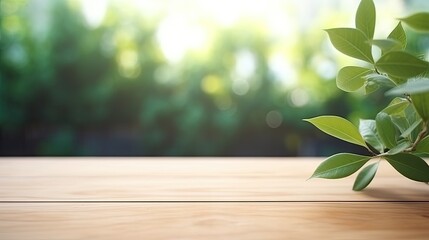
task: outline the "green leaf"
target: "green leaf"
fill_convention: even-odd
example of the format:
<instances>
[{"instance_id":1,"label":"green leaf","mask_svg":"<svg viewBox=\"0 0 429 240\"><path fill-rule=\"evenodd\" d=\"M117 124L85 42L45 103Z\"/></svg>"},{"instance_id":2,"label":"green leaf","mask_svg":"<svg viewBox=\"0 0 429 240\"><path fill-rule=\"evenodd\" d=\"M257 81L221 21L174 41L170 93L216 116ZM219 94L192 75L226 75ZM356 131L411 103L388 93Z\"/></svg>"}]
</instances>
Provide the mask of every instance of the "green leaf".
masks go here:
<instances>
[{"instance_id":1,"label":"green leaf","mask_svg":"<svg viewBox=\"0 0 429 240\"><path fill-rule=\"evenodd\" d=\"M414 77L421 74L429 69L429 63L418 58L408 53L401 51L391 51L382 56L376 63L376 67L381 71L395 77L403 78L407 78Z\"/></svg>"},{"instance_id":2,"label":"green leaf","mask_svg":"<svg viewBox=\"0 0 429 240\"><path fill-rule=\"evenodd\" d=\"M417 119L414 123L409 126L406 130L401 133L400 137L405 138L411 135L412 132L422 123L422 119Z\"/></svg>"},{"instance_id":3,"label":"green leaf","mask_svg":"<svg viewBox=\"0 0 429 240\"><path fill-rule=\"evenodd\" d=\"M416 152L423 153L429 153L429 136L427 136L421 140L417 145L416 148Z\"/></svg>"},{"instance_id":4,"label":"green leaf","mask_svg":"<svg viewBox=\"0 0 429 240\"><path fill-rule=\"evenodd\" d=\"M348 56L372 63L374 63L371 51L371 45L367 43L368 39L364 33L360 30L351 28L335 28L333 29L328 29L326 30L334 47L339 51Z\"/></svg>"},{"instance_id":5,"label":"green leaf","mask_svg":"<svg viewBox=\"0 0 429 240\"><path fill-rule=\"evenodd\" d=\"M392 122L394 123L397 128L402 133L406 131L410 126L410 124L407 118L403 115L391 115Z\"/></svg>"},{"instance_id":6,"label":"green leaf","mask_svg":"<svg viewBox=\"0 0 429 240\"><path fill-rule=\"evenodd\" d=\"M402 49L402 45L399 41L392 39L373 39L375 40L370 40L369 43L378 47L385 53L389 51L396 50L400 50Z\"/></svg>"},{"instance_id":7,"label":"green leaf","mask_svg":"<svg viewBox=\"0 0 429 240\"><path fill-rule=\"evenodd\" d=\"M394 155L402 152L406 149L410 147L412 144L412 143L406 140L403 140L394 147L387 152L388 155Z\"/></svg>"},{"instance_id":8,"label":"green leaf","mask_svg":"<svg viewBox=\"0 0 429 240\"><path fill-rule=\"evenodd\" d=\"M345 119L337 116L321 116L310 119L304 119L311 123L322 131L332 136L348 142L362 146L367 147L364 140L360 134L358 130L352 123Z\"/></svg>"},{"instance_id":9,"label":"green leaf","mask_svg":"<svg viewBox=\"0 0 429 240\"><path fill-rule=\"evenodd\" d=\"M387 76L375 73L371 73L364 77L366 78L368 82L372 82L378 85L389 87L394 87L396 86L395 82L388 78Z\"/></svg>"},{"instance_id":10,"label":"green leaf","mask_svg":"<svg viewBox=\"0 0 429 240\"><path fill-rule=\"evenodd\" d=\"M405 32L402 26L401 22L398 23L398 24L389 35L388 38L388 39L392 39L398 41L401 45L401 49L405 49L407 42L407 40Z\"/></svg>"},{"instance_id":11,"label":"green leaf","mask_svg":"<svg viewBox=\"0 0 429 240\"><path fill-rule=\"evenodd\" d=\"M375 26L376 20L376 10L374 4L372 0L362 0L359 5L356 13L355 22L356 28L361 30L368 38L368 39L372 39L374 35Z\"/></svg>"},{"instance_id":12,"label":"green leaf","mask_svg":"<svg viewBox=\"0 0 429 240\"><path fill-rule=\"evenodd\" d=\"M404 112L402 111L408 107L410 103L407 99L398 97L396 97L391 101L387 107L382 110L382 112L384 112L390 115L398 114Z\"/></svg>"},{"instance_id":13,"label":"green leaf","mask_svg":"<svg viewBox=\"0 0 429 240\"><path fill-rule=\"evenodd\" d=\"M374 148L380 153L384 152L384 146L382 142L377 133L376 124L375 120L369 120L361 119L359 123L359 131L362 136L366 142Z\"/></svg>"},{"instance_id":14,"label":"green leaf","mask_svg":"<svg viewBox=\"0 0 429 240\"><path fill-rule=\"evenodd\" d=\"M370 184L374 177L376 173L378 168L379 162L377 162L369 165L362 169L356 178L353 186L353 190L356 191L360 191L367 187Z\"/></svg>"},{"instance_id":15,"label":"green leaf","mask_svg":"<svg viewBox=\"0 0 429 240\"><path fill-rule=\"evenodd\" d=\"M365 68L353 66L347 66L339 70L336 81L337 85L338 88L344 91L348 92L352 92L357 90L363 86L365 82L365 78L364 77L370 73L374 71L373 70Z\"/></svg>"},{"instance_id":16,"label":"green leaf","mask_svg":"<svg viewBox=\"0 0 429 240\"><path fill-rule=\"evenodd\" d=\"M423 78L414 78L409 80L408 82L394 88L385 93L387 94L385 95L397 95L412 94L416 94L429 92L429 78L421 77Z\"/></svg>"},{"instance_id":17,"label":"green leaf","mask_svg":"<svg viewBox=\"0 0 429 240\"><path fill-rule=\"evenodd\" d=\"M380 85L376 83L371 81L366 81L364 86L365 94L367 95L374 92L379 89Z\"/></svg>"},{"instance_id":18,"label":"green leaf","mask_svg":"<svg viewBox=\"0 0 429 240\"><path fill-rule=\"evenodd\" d=\"M429 93L422 93L420 94L415 94L411 95L411 98L416 111L417 111L420 116L424 121L428 121L429 119Z\"/></svg>"},{"instance_id":19,"label":"green leaf","mask_svg":"<svg viewBox=\"0 0 429 240\"><path fill-rule=\"evenodd\" d=\"M413 104L410 104L404 111L404 115L406 118L408 122L408 127L409 127L414 123L418 121L421 121L422 119L419 115L415 108ZM410 136L410 139L416 139L420 131L420 127L418 127L413 131L412 132ZM401 131L403 132L407 131L407 128L405 131Z\"/></svg>"},{"instance_id":20,"label":"green leaf","mask_svg":"<svg viewBox=\"0 0 429 240\"><path fill-rule=\"evenodd\" d=\"M395 85L400 85L405 83L407 80L407 78L396 77L391 75L387 76L394 82L397 84Z\"/></svg>"},{"instance_id":21,"label":"green leaf","mask_svg":"<svg viewBox=\"0 0 429 240\"><path fill-rule=\"evenodd\" d=\"M411 154L405 153L398 153L400 154L385 157L388 162L400 173L404 176L412 180L423 182L429 182L429 166L424 160L417 156Z\"/></svg>"},{"instance_id":22,"label":"green leaf","mask_svg":"<svg viewBox=\"0 0 429 240\"><path fill-rule=\"evenodd\" d=\"M411 107L414 111L414 112L405 111L404 110L403 115L392 115L391 117L392 121L399 130L401 134L399 137L402 138L407 139L410 141L415 141L412 139L415 139L420 129L421 124L422 120L416 113L412 106Z\"/></svg>"},{"instance_id":23,"label":"green leaf","mask_svg":"<svg viewBox=\"0 0 429 240\"><path fill-rule=\"evenodd\" d=\"M378 133L379 136L385 146L390 149L396 146L397 142L396 137L396 130L395 126L392 121L390 116L387 113L381 112L379 113L378 113L375 120L376 122L376 126Z\"/></svg>"},{"instance_id":24,"label":"green leaf","mask_svg":"<svg viewBox=\"0 0 429 240\"><path fill-rule=\"evenodd\" d=\"M422 31L429 31L429 12L420 12L422 13L417 13L407 17L399 19L401 20L411 27L417 30Z\"/></svg>"},{"instance_id":25,"label":"green leaf","mask_svg":"<svg viewBox=\"0 0 429 240\"><path fill-rule=\"evenodd\" d=\"M334 179L346 177L354 173L360 168L368 161L369 161L370 157L366 156L359 155L347 153L340 153L330 157L321 163L310 178L321 178Z\"/></svg>"}]
</instances>

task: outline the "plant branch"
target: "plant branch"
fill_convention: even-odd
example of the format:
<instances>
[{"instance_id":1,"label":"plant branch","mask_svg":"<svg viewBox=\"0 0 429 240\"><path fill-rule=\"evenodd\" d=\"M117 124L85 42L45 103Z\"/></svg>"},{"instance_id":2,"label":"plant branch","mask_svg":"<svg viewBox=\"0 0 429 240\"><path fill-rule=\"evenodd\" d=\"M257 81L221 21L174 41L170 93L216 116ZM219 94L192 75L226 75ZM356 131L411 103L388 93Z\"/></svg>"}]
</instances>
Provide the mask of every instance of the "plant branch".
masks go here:
<instances>
[{"instance_id":1,"label":"plant branch","mask_svg":"<svg viewBox=\"0 0 429 240\"><path fill-rule=\"evenodd\" d=\"M418 135L416 139L412 145L411 147L410 147L403 151L406 152L411 152L415 150L417 145L418 145L423 138L427 135L428 131L428 123L429 122L425 121L423 127L423 128Z\"/></svg>"}]
</instances>

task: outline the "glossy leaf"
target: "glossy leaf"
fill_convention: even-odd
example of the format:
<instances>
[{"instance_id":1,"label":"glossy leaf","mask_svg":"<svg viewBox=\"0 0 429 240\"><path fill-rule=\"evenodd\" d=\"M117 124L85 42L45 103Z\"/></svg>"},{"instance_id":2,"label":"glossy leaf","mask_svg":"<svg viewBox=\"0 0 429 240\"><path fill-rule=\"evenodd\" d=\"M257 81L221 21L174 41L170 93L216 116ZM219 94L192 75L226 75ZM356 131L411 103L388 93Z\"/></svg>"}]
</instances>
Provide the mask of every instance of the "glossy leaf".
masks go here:
<instances>
[{"instance_id":1,"label":"glossy leaf","mask_svg":"<svg viewBox=\"0 0 429 240\"><path fill-rule=\"evenodd\" d=\"M362 167L368 160L369 162L370 157L366 156L359 155L347 153L340 153L330 157L321 163L317 168L311 177L312 178L319 178L336 179L346 177L352 174Z\"/></svg>"},{"instance_id":2,"label":"glossy leaf","mask_svg":"<svg viewBox=\"0 0 429 240\"><path fill-rule=\"evenodd\" d=\"M376 173L378 168L379 162L375 162L377 163L373 163L367 166L361 170L356 178L353 186L353 190L356 191L360 191L367 187L370 184L374 177Z\"/></svg>"},{"instance_id":3,"label":"glossy leaf","mask_svg":"<svg viewBox=\"0 0 429 240\"><path fill-rule=\"evenodd\" d=\"M428 135L419 142L416 147L416 152L423 153L429 153L429 135Z\"/></svg>"},{"instance_id":4,"label":"glossy leaf","mask_svg":"<svg viewBox=\"0 0 429 240\"><path fill-rule=\"evenodd\" d=\"M376 124L375 120L371 120L361 119L359 123L359 131L362 136L366 142L374 148L379 152L382 153L384 150L384 146L382 142L377 133Z\"/></svg>"},{"instance_id":5,"label":"glossy leaf","mask_svg":"<svg viewBox=\"0 0 429 240\"><path fill-rule=\"evenodd\" d=\"M361 30L368 38L368 39L372 39L374 35L375 26L376 20L376 10L374 4L372 0L361 0L356 13L355 22L356 28Z\"/></svg>"},{"instance_id":6,"label":"glossy leaf","mask_svg":"<svg viewBox=\"0 0 429 240\"><path fill-rule=\"evenodd\" d=\"M418 58L408 53L401 51L391 51L382 56L376 63L376 67L381 71L395 77L403 78L407 78L414 77L421 74L429 69L429 63Z\"/></svg>"},{"instance_id":7,"label":"glossy leaf","mask_svg":"<svg viewBox=\"0 0 429 240\"><path fill-rule=\"evenodd\" d=\"M404 115L406 118L410 126L414 123L418 121L421 121L422 119L417 112L413 104L410 104L404 111ZM418 134L421 130L420 127L418 127L411 133L410 138L415 140Z\"/></svg>"},{"instance_id":8,"label":"glossy leaf","mask_svg":"<svg viewBox=\"0 0 429 240\"><path fill-rule=\"evenodd\" d=\"M337 116L321 116L310 119L304 119L311 123L322 131L332 136L348 142L362 146L367 147L364 140L360 134L358 130L352 123L345 119Z\"/></svg>"},{"instance_id":9,"label":"glossy leaf","mask_svg":"<svg viewBox=\"0 0 429 240\"><path fill-rule=\"evenodd\" d=\"M390 117L387 113L381 112L377 114L376 119L376 126L378 133L379 136L385 146L390 149L396 146L397 142L396 137L396 129Z\"/></svg>"},{"instance_id":10,"label":"glossy leaf","mask_svg":"<svg viewBox=\"0 0 429 240\"><path fill-rule=\"evenodd\" d=\"M382 110L382 112L384 112L390 115L398 114L400 113L409 106L410 102L406 99L404 98L396 97L391 101L387 107Z\"/></svg>"},{"instance_id":11,"label":"glossy leaf","mask_svg":"<svg viewBox=\"0 0 429 240\"><path fill-rule=\"evenodd\" d=\"M422 13L417 13L407 17L399 19L401 20L411 27L417 30L424 31L429 31L429 12L420 12Z\"/></svg>"},{"instance_id":12,"label":"glossy leaf","mask_svg":"<svg viewBox=\"0 0 429 240\"><path fill-rule=\"evenodd\" d=\"M371 44L376 46L380 48L383 52L383 53L394 50L400 50L402 49L402 45L399 41L392 39L375 39L368 42L372 43Z\"/></svg>"},{"instance_id":13,"label":"glossy leaf","mask_svg":"<svg viewBox=\"0 0 429 240\"><path fill-rule=\"evenodd\" d=\"M400 77L398 77L390 75L388 77L394 82L395 82L396 85L400 85L405 83L406 82L408 78Z\"/></svg>"},{"instance_id":14,"label":"glossy leaf","mask_svg":"<svg viewBox=\"0 0 429 240\"><path fill-rule=\"evenodd\" d=\"M418 119L418 120L411 124L405 131L401 132L401 133L400 137L405 138L411 135L412 132L418 127L419 127L422 122L422 119Z\"/></svg>"},{"instance_id":15,"label":"glossy leaf","mask_svg":"<svg viewBox=\"0 0 429 240\"><path fill-rule=\"evenodd\" d=\"M421 158L417 156L411 154L405 153L401 153L399 154L385 157L388 162L400 173L404 176L408 178L416 181L425 182L429 182L429 167L427 163Z\"/></svg>"},{"instance_id":16,"label":"glossy leaf","mask_svg":"<svg viewBox=\"0 0 429 240\"><path fill-rule=\"evenodd\" d=\"M403 115L391 115L391 119L393 123L394 123L397 129L402 133L406 131L410 126L410 124L407 118Z\"/></svg>"},{"instance_id":17,"label":"glossy leaf","mask_svg":"<svg viewBox=\"0 0 429 240\"><path fill-rule=\"evenodd\" d=\"M424 121L428 121L429 119L429 93L422 93L420 94L415 94L411 95L411 98L414 106L416 110L420 116Z\"/></svg>"},{"instance_id":18,"label":"glossy leaf","mask_svg":"<svg viewBox=\"0 0 429 240\"><path fill-rule=\"evenodd\" d=\"M393 115L395 116L391 116L392 121L400 132L401 133L399 137L404 139L408 139L409 141L413 141L416 137L420 129L422 123L422 119L419 117L416 118L415 116L407 115Z\"/></svg>"},{"instance_id":19,"label":"glossy leaf","mask_svg":"<svg viewBox=\"0 0 429 240\"><path fill-rule=\"evenodd\" d=\"M366 81L364 85L365 94L367 95L372 93L379 89L380 85L374 82L368 81Z\"/></svg>"},{"instance_id":20,"label":"glossy leaf","mask_svg":"<svg viewBox=\"0 0 429 240\"><path fill-rule=\"evenodd\" d=\"M371 51L371 45L367 43L368 38L362 31L358 29L348 28L335 28L333 29L328 29L326 30L334 47L339 51L348 56L372 63L374 63Z\"/></svg>"},{"instance_id":21,"label":"glossy leaf","mask_svg":"<svg viewBox=\"0 0 429 240\"><path fill-rule=\"evenodd\" d=\"M392 89L387 92L386 91L386 95L394 95L413 94L417 94L422 93L429 92L429 78L425 78L423 77L421 78L415 78L410 80L406 83Z\"/></svg>"},{"instance_id":22,"label":"glossy leaf","mask_svg":"<svg viewBox=\"0 0 429 240\"><path fill-rule=\"evenodd\" d=\"M394 81L393 81L389 78L387 76L375 73L372 73L365 76L367 82L372 82L378 85L389 87L395 87L396 85Z\"/></svg>"},{"instance_id":23,"label":"glossy leaf","mask_svg":"<svg viewBox=\"0 0 429 240\"><path fill-rule=\"evenodd\" d=\"M363 86L366 80L365 81L365 76L372 72L373 72L373 70L365 68L353 66L347 66L339 70L336 81L337 87L342 90L348 92L352 92L357 90Z\"/></svg>"},{"instance_id":24,"label":"glossy leaf","mask_svg":"<svg viewBox=\"0 0 429 240\"><path fill-rule=\"evenodd\" d=\"M398 24L389 35L388 38L388 39L392 39L397 41L401 44L401 48L404 49L405 49L407 42L407 40L405 32L402 26L401 22L398 23Z\"/></svg>"},{"instance_id":25,"label":"glossy leaf","mask_svg":"<svg viewBox=\"0 0 429 240\"><path fill-rule=\"evenodd\" d=\"M399 143L394 147L387 152L388 155L394 155L402 152L408 148L413 144L407 140L403 140L403 141Z\"/></svg>"}]
</instances>

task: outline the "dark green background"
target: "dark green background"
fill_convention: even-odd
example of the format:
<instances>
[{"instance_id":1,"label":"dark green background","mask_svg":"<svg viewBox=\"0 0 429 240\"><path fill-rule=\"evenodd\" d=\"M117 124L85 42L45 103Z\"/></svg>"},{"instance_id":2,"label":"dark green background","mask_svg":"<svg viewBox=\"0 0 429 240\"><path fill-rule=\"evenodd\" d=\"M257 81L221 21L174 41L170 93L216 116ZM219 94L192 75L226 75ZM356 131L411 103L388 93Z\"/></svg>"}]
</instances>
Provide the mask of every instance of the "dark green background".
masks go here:
<instances>
[{"instance_id":1,"label":"dark green background","mask_svg":"<svg viewBox=\"0 0 429 240\"><path fill-rule=\"evenodd\" d=\"M155 39L157 24L144 22L138 17L111 7L108 11L110 18L123 20L93 28L87 26L81 13L67 1L50 1L49 24L45 26L38 26L32 22L32 14L37 10L26 1L1 0L0 14L0 155L56 155L61 156L90 155L117 155L233 156L323 156L342 151L359 152L363 150L325 135L301 119L330 114L346 117L357 123L358 118L370 118L390 100L383 97L383 89L365 98L362 94L348 94L336 89L335 79L325 79L317 74L313 61L315 55L324 55L328 37L314 38L314 32L305 31L297 32L300 41L297 50L301 69L297 70L300 88L281 88L269 69L267 56L272 42L269 38L246 22L225 28L219 28L213 45L204 61L198 61L190 57L173 66L165 58ZM133 41L139 56L139 75L131 79L120 72L117 61L118 47L104 48L107 39L124 27L134 29ZM244 95L235 94L231 88L235 54L243 49L252 53L258 63L253 78L254 83ZM407 47L411 52L427 53L429 36L407 31L409 38L415 40ZM218 85L223 89L220 93L208 93L201 87L206 76L216 76ZM301 107L291 103L291 96L304 91L309 95L309 102ZM267 114L273 111L281 116L281 124L273 128L267 125ZM408 10L425 1L404 1L404 5ZM326 57L336 62L336 52ZM39 33L38 28L47 28L44 35ZM338 22L338 27L347 24Z\"/></svg>"}]
</instances>

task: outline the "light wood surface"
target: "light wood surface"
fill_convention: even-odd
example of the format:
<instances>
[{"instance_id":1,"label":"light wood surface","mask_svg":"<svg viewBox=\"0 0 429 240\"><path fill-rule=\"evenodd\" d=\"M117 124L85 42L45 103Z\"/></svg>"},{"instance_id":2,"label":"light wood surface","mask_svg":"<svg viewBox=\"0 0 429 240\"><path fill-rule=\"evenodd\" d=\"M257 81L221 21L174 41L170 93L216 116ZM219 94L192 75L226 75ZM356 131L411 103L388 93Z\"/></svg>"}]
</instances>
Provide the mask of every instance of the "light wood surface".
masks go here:
<instances>
[{"instance_id":1,"label":"light wood surface","mask_svg":"<svg viewBox=\"0 0 429 240\"><path fill-rule=\"evenodd\" d=\"M374 182L363 192L353 192L351 188L355 176L339 180L308 179L322 159L318 158L0 158L0 239L190 239L392 239L429 239L429 186L406 179L386 163L382 162Z\"/></svg>"},{"instance_id":2,"label":"light wood surface","mask_svg":"<svg viewBox=\"0 0 429 240\"><path fill-rule=\"evenodd\" d=\"M18 204L5 204L0 207L1 216L0 227L0 239L30 239L34 240L85 239L187 239L268 239L405 239L428 239L429 204L425 203L330 203L286 202L284 203L132 203L58 203L44 204L40 203Z\"/></svg>"}]
</instances>

